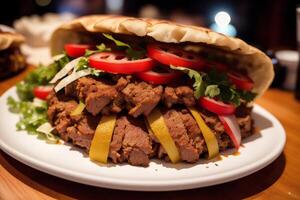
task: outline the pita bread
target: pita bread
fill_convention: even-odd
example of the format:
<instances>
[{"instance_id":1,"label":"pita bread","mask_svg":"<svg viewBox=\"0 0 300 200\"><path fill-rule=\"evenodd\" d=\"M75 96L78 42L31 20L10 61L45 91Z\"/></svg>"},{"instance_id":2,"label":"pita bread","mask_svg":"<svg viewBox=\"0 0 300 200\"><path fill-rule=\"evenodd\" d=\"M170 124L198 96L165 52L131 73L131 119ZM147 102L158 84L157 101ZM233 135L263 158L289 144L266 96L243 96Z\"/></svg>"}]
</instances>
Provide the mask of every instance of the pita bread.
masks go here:
<instances>
[{"instance_id":1,"label":"pita bread","mask_svg":"<svg viewBox=\"0 0 300 200\"><path fill-rule=\"evenodd\" d=\"M88 34L109 33L130 35L134 36L151 38L157 41L167 43L174 43L178 44L187 42L196 45L203 46L208 49L214 49L215 52L220 52L228 57L234 58L238 61L237 66L239 68L245 69L254 82L255 84L253 91L261 95L267 90L273 79L274 75L273 66L270 58L261 51L254 47L237 38L229 37L219 33L214 32L208 29L200 27L179 24L165 20L145 19L121 16L105 15L92 15L76 19L59 27L53 34L51 40L51 50L52 54L62 53L63 45L70 42L77 43L84 41L84 37L88 37Z\"/></svg>"},{"instance_id":2,"label":"pita bread","mask_svg":"<svg viewBox=\"0 0 300 200\"><path fill-rule=\"evenodd\" d=\"M25 39L24 38L21 34L17 33L7 32L2 32L0 28L0 50L4 50L12 46L17 46L24 42Z\"/></svg>"}]
</instances>

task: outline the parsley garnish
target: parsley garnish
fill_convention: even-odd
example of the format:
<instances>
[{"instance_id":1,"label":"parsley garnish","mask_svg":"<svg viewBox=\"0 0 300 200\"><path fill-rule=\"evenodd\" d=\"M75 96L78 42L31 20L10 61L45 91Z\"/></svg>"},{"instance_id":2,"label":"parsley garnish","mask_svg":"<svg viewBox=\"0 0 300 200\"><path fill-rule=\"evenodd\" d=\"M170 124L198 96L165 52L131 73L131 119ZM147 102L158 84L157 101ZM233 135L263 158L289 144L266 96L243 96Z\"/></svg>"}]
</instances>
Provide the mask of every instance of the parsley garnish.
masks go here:
<instances>
[{"instance_id":1,"label":"parsley garnish","mask_svg":"<svg viewBox=\"0 0 300 200\"><path fill-rule=\"evenodd\" d=\"M203 81L202 76L198 71L193 70L189 68L179 67L170 65L172 66L169 66L173 69L178 70L180 70L188 74L188 76L192 79L194 79L194 85L193 83L194 92L194 96L198 99L202 96L204 95L205 89L205 85Z\"/></svg>"},{"instance_id":2,"label":"parsley garnish","mask_svg":"<svg viewBox=\"0 0 300 200\"><path fill-rule=\"evenodd\" d=\"M77 66L76 71L80 71L82 70L89 69L91 71L91 75L98 77L99 77L102 71L101 70L93 69L95 68L90 68L88 65L88 59L86 57L82 57L78 62Z\"/></svg>"},{"instance_id":3,"label":"parsley garnish","mask_svg":"<svg viewBox=\"0 0 300 200\"><path fill-rule=\"evenodd\" d=\"M205 96L208 96L213 98L214 97L220 94L220 88L219 90L218 85L208 85L205 90Z\"/></svg>"},{"instance_id":4,"label":"parsley garnish","mask_svg":"<svg viewBox=\"0 0 300 200\"><path fill-rule=\"evenodd\" d=\"M171 64L171 68L176 70L180 70L188 74L189 78L194 79L194 85L193 83L194 91L194 95L198 100L202 96L207 96L211 98L215 98L227 103L231 103L237 106L241 105L241 99L247 102L249 102L253 100L257 94L250 91L246 91L238 90L235 86L231 84L226 74L221 72L219 72L214 69L206 73L201 73L197 71L188 68L172 66Z\"/></svg>"},{"instance_id":5,"label":"parsley garnish","mask_svg":"<svg viewBox=\"0 0 300 200\"><path fill-rule=\"evenodd\" d=\"M76 71L78 71L83 70L89 68L88 65L88 59L86 57L82 57L78 62L76 68L77 66Z\"/></svg>"}]
</instances>

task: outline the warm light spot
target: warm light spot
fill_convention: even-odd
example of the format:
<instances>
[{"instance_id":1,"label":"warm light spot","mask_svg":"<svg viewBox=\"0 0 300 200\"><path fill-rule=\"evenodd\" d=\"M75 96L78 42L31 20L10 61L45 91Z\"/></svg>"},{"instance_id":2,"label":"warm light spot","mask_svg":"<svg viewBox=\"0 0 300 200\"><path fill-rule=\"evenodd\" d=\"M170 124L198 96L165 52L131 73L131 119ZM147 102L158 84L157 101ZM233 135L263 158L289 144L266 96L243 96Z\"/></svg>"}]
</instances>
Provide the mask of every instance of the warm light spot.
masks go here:
<instances>
[{"instance_id":1,"label":"warm light spot","mask_svg":"<svg viewBox=\"0 0 300 200\"><path fill-rule=\"evenodd\" d=\"M40 6L46 6L50 4L51 2L51 0L35 0L36 4Z\"/></svg>"}]
</instances>

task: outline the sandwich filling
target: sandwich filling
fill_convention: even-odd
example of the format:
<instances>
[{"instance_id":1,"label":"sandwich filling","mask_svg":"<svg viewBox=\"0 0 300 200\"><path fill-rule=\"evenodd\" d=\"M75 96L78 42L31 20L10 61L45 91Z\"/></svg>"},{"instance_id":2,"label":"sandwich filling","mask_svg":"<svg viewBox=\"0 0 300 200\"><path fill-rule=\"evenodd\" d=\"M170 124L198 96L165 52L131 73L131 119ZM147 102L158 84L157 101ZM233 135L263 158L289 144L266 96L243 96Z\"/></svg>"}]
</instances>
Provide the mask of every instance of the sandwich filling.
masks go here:
<instances>
[{"instance_id":1,"label":"sandwich filling","mask_svg":"<svg viewBox=\"0 0 300 200\"><path fill-rule=\"evenodd\" d=\"M239 70L235 67L235 63L222 57L211 54L192 51L176 45L152 42L147 42L137 45L134 41L126 42L108 34L103 34L101 45L85 44L65 44L65 53L57 62L64 61L64 65L54 76L50 82L54 86L43 96L39 89L37 97L47 98L48 108L47 112L48 120L54 128L54 132L61 138L87 150L94 161L104 162L108 159L115 163L127 162L133 165L147 166L152 158L159 158L173 162L185 161L191 163L197 162L201 157L213 158L221 151L230 148L239 148L242 139L254 133L253 122L250 115L252 108L251 103L256 95L253 91L254 84L245 71ZM105 138L100 143L98 138Z\"/></svg>"}]
</instances>

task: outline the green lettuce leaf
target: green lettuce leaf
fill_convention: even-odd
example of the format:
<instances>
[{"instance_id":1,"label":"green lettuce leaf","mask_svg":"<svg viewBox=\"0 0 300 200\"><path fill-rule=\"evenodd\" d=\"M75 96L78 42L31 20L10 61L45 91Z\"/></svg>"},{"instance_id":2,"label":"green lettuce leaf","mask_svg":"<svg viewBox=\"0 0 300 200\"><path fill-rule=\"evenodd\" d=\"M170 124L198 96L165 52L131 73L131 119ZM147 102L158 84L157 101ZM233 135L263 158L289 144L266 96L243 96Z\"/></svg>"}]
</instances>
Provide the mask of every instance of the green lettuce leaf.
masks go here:
<instances>
[{"instance_id":1,"label":"green lettuce leaf","mask_svg":"<svg viewBox=\"0 0 300 200\"><path fill-rule=\"evenodd\" d=\"M37 128L48 121L47 116L47 105L46 103L42 103L37 106L33 104L35 103L28 101L17 101L11 97L8 97L7 102L8 107L9 105L9 110L14 113L16 113L20 115L20 119L18 123L16 125L17 130L24 130L28 132L30 134L37 135L39 139L45 139L47 142L52 143L56 143L58 142L58 138L50 133L46 135L37 131Z\"/></svg>"},{"instance_id":2,"label":"green lettuce leaf","mask_svg":"<svg viewBox=\"0 0 300 200\"><path fill-rule=\"evenodd\" d=\"M219 90L218 85L208 85L205 90L205 96L208 96L212 98L220 94L220 88Z\"/></svg>"},{"instance_id":3,"label":"green lettuce leaf","mask_svg":"<svg viewBox=\"0 0 300 200\"><path fill-rule=\"evenodd\" d=\"M102 44L96 46L97 50L86 50L85 54L84 56L86 57L91 56L91 55L96 53L107 52L111 51L111 48L105 47L107 46L103 43L100 43Z\"/></svg>"},{"instance_id":4,"label":"green lettuce leaf","mask_svg":"<svg viewBox=\"0 0 300 200\"><path fill-rule=\"evenodd\" d=\"M202 96L204 95L205 91L205 83L203 81L202 76L199 72L189 68L181 67L171 65L169 66L173 69L182 71L188 74L188 76L192 79L194 79L194 83L193 85L194 91L194 95L196 99L198 99Z\"/></svg>"},{"instance_id":5,"label":"green lettuce leaf","mask_svg":"<svg viewBox=\"0 0 300 200\"><path fill-rule=\"evenodd\" d=\"M19 95L20 100L24 101L28 101L32 100L34 96L33 93L33 88L37 86L38 85L47 85L51 79L55 76L56 73L70 61L68 57L66 55L61 58L48 66L40 65L26 76L24 80L16 85L17 91L18 97Z\"/></svg>"},{"instance_id":6,"label":"green lettuce leaf","mask_svg":"<svg viewBox=\"0 0 300 200\"><path fill-rule=\"evenodd\" d=\"M108 39L113 41L118 47L125 48L126 54L130 59L135 60L140 59L145 57L146 51L145 49L136 50L134 49L128 44L116 39L111 35L109 34L103 33L103 36Z\"/></svg>"},{"instance_id":7,"label":"green lettuce leaf","mask_svg":"<svg viewBox=\"0 0 300 200\"><path fill-rule=\"evenodd\" d=\"M108 39L113 41L116 45L116 46L121 47L125 47L130 48L132 47L128 44L114 38L113 37L113 36L109 34L103 33L103 36Z\"/></svg>"}]
</instances>

